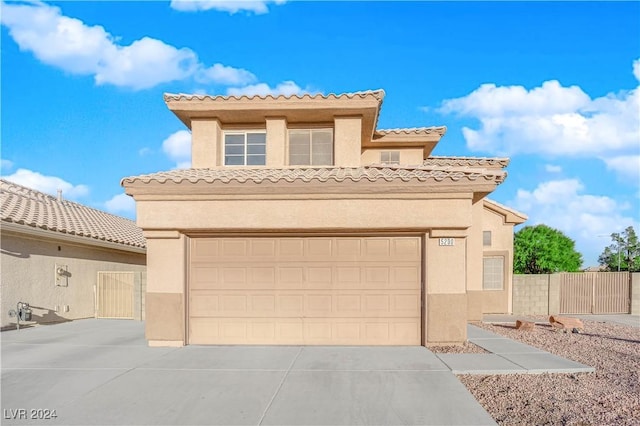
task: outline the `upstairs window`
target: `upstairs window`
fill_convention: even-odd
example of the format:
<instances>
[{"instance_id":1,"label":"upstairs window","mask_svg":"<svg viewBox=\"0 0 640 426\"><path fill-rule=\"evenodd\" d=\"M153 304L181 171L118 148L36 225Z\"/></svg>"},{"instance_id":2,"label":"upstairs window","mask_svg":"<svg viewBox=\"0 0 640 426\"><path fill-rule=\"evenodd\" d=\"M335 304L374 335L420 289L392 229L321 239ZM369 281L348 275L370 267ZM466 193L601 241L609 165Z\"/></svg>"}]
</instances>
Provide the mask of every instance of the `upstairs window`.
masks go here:
<instances>
[{"instance_id":1,"label":"upstairs window","mask_svg":"<svg viewBox=\"0 0 640 426\"><path fill-rule=\"evenodd\" d=\"M384 151L380 152L380 164L399 165L400 163L400 152L398 151Z\"/></svg>"},{"instance_id":2,"label":"upstairs window","mask_svg":"<svg viewBox=\"0 0 640 426\"><path fill-rule=\"evenodd\" d=\"M296 129L289 131L289 165L333 165L333 129Z\"/></svg>"},{"instance_id":3,"label":"upstairs window","mask_svg":"<svg viewBox=\"0 0 640 426\"><path fill-rule=\"evenodd\" d=\"M251 166L258 166L266 164L266 133L258 131L248 131L244 132L240 131L236 132L226 132L224 135L224 164L227 166L240 166L244 165Z\"/></svg>"}]
</instances>

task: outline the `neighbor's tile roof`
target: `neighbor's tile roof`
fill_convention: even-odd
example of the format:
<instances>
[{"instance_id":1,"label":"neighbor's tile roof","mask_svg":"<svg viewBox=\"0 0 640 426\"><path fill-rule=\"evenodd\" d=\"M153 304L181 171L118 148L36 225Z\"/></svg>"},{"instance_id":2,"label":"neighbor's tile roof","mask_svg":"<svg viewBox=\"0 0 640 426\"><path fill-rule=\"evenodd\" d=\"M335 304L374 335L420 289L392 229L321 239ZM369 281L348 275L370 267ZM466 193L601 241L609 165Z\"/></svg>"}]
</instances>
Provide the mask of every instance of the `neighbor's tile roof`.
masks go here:
<instances>
[{"instance_id":1,"label":"neighbor's tile roof","mask_svg":"<svg viewBox=\"0 0 640 426\"><path fill-rule=\"evenodd\" d=\"M449 166L458 167L489 167L491 168L496 167L505 168L509 163L509 158L495 158L473 157L447 156L431 156L424 160L423 164L427 166L438 166L445 167Z\"/></svg>"},{"instance_id":2,"label":"neighbor's tile roof","mask_svg":"<svg viewBox=\"0 0 640 426\"><path fill-rule=\"evenodd\" d=\"M65 200L59 200L55 197L5 180L0 181L1 221L9 222L86 238L140 248L146 247L146 242L141 230L133 221L73 202Z\"/></svg>"},{"instance_id":3,"label":"neighbor's tile roof","mask_svg":"<svg viewBox=\"0 0 640 426\"><path fill-rule=\"evenodd\" d=\"M382 102L385 95L384 90L379 89L337 94L331 93L324 95L320 93L314 94L304 93L306 94L279 95L275 96L271 94L265 95L242 95L238 96L234 95L217 95L195 94L187 94L181 93L177 94L169 93L164 94L164 101L214 101L234 99L239 100L271 99L274 100L299 99L341 99L364 98L372 96Z\"/></svg>"},{"instance_id":4,"label":"neighbor's tile roof","mask_svg":"<svg viewBox=\"0 0 640 426\"><path fill-rule=\"evenodd\" d=\"M350 181L404 181L417 180L422 182L431 181L441 182L446 180L457 181L464 179L470 181L483 180L501 183L507 175L503 170L470 168L454 168L430 167L426 166L408 167L381 165L373 165L364 167L351 168L345 167L289 168L235 168L199 169L182 169L124 178L121 183L122 185L153 182L164 183L169 182L180 183L186 181L193 183L203 181L209 183L219 182L224 183L236 182L241 183L249 182L258 183L266 181L274 183L283 181L288 182L322 182L333 181L337 182Z\"/></svg>"}]
</instances>

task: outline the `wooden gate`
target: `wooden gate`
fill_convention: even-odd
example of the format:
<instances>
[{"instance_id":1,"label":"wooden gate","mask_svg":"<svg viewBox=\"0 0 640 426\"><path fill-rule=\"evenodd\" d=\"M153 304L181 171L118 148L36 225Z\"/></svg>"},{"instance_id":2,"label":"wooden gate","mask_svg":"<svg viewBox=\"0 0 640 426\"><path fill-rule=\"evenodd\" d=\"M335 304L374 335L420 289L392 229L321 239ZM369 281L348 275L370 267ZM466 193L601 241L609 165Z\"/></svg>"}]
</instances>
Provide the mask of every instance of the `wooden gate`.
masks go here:
<instances>
[{"instance_id":1,"label":"wooden gate","mask_svg":"<svg viewBox=\"0 0 640 426\"><path fill-rule=\"evenodd\" d=\"M630 313L630 274L626 272L590 272L588 273L562 273L560 285L560 313L573 314L583 314Z\"/></svg>"},{"instance_id":2,"label":"wooden gate","mask_svg":"<svg viewBox=\"0 0 640 426\"><path fill-rule=\"evenodd\" d=\"M96 313L98 318L109 318L134 319L134 298L135 272L123 272L107 271L105 272L98 272L96 298L97 306Z\"/></svg>"}]
</instances>

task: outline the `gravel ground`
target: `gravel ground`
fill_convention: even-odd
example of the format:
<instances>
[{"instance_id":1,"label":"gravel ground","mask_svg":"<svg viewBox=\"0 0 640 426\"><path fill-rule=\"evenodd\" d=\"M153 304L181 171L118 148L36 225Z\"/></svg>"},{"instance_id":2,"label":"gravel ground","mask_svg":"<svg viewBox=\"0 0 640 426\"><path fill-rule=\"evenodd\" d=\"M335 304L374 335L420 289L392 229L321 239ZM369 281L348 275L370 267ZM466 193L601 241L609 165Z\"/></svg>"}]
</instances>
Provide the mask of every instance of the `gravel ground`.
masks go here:
<instances>
[{"instance_id":1,"label":"gravel ground","mask_svg":"<svg viewBox=\"0 0 640 426\"><path fill-rule=\"evenodd\" d=\"M468 341L461 345L451 345L431 346L427 345L427 349L435 353L489 353L485 349Z\"/></svg>"},{"instance_id":2,"label":"gravel ground","mask_svg":"<svg viewBox=\"0 0 640 426\"><path fill-rule=\"evenodd\" d=\"M496 421L502 425L640 425L640 332L638 328L602 322L583 321L585 328L582 334L566 333L552 329L545 317L536 317L542 324L537 324L533 331L516 331L514 325L500 324L477 324L482 328L595 368L596 373L558 374L497 375L487 376L462 375L458 377Z\"/></svg>"}]
</instances>

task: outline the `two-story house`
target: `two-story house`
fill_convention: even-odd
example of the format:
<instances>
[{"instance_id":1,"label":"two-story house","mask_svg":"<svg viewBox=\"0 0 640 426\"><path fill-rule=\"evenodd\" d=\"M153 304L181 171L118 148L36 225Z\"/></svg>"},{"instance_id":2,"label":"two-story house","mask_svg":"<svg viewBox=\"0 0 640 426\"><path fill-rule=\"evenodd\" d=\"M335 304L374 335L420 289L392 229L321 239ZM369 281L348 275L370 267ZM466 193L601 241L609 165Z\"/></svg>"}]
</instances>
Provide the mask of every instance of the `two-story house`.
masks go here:
<instances>
[{"instance_id":1,"label":"two-story house","mask_svg":"<svg viewBox=\"0 0 640 426\"><path fill-rule=\"evenodd\" d=\"M513 226L526 220L522 215L485 198L506 178L507 159L432 157L431 152L447 129L443 127L379 130L376 125L384 95L383 90L334 95L243 97L167 94L164 102L192 132L192 168L125 178L121 183L137 203L137 221L147 240L146 336L150 345L223 344L416 345L465 341L467 320L479 320L484 312L509 312Z\"/></svg>"}]
</instances>

